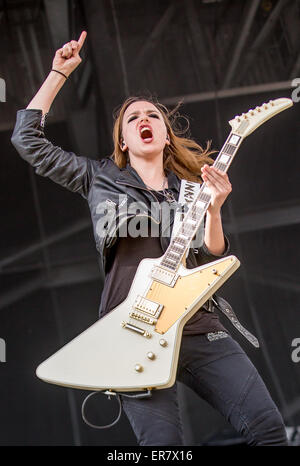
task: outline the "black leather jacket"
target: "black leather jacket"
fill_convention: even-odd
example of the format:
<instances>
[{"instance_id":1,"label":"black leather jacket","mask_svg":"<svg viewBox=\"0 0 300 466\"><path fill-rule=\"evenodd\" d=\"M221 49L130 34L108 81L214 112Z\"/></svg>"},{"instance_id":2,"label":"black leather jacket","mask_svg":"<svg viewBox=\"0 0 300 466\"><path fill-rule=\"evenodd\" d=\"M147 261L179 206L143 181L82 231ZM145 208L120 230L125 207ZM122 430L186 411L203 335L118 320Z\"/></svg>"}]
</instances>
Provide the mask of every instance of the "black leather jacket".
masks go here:
<instances>
[{"instance_id":1,"label":"black leather jacket","mask_svg":"<svg viewBox=\"0 0 300 466\"><path fill-rule=\"evenodd\" d=\"M95 160L80 156L74 154L54 145L45 138L44 127L41 123L42 111L33 109L18 110L16 123L11 141L21 157L34 167L36 174L48 177L52 180L70 190L80 194L87 200L90 209L96 246L100 256L100 263L105 271L107 253L116 240L121 227L133 217L142 216L150 217L154 222L161 225L161 233L160 240L163 251L167 250L170 240L170 235L175 215L166 216L162 215L161 208L155 197L147 188L137 173L128 163L125 169L119 169L111 158L107 157L101 160ZM197 248L191 248L185 264L189 269L224 256L228 254L229 244L226 237L226 250L222 256L216 256L211 254L204 244ZM180 187L180 180L171 170L168 174L168 185L178 199ZM139 213L132 208L134 203L139 203L140 209Z\"/></svg>"}]
</instances>

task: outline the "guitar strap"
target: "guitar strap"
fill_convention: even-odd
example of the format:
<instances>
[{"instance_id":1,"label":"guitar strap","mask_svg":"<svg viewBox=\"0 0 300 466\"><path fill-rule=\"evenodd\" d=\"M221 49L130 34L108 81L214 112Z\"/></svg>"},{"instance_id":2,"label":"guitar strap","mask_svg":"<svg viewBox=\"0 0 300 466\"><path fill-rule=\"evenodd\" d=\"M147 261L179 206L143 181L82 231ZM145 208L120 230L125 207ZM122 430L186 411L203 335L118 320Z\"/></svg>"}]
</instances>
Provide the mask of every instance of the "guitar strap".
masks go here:
<instances>
[{"instance_id":1,"label":"guitar strap","mask_svg":"<svg viewBox=\"0 0 300 466\"><path fill-rule=\"evenodd\" d=\"M179 229L185 214L189 208L191 203L194 201L200 190L201 184L194 182L185 180L181 180L180 192L178 202L178 207L175 214L171 240L172 240L175 234ZM259 347L259 343L256 337L249 332L239 321L234 311L227 301L219 296L214 295L202 306L209 312L213 312L213 306L219 310L229 319L231 323L251 344L257 348ZM203 244L204 236L204 220L200 225L194 240L198 248ZM184 256L188 257L189 248Z\"/></svg>"},{"instance_id":2,"label":"guitar strap","mask_svg":"<svg viewBox=\"0 0 300 466\"><path fill-rule=\"evenodd\" d=\"M213 295L209 300L209 309L212 313L213 309L210 307L215 307L223 313L230 321L233 326L255 347L258 348L260 347L258 339L245 328L239 321L234 311L228 302L223 298L219 296Z\"/></svg>"}]
</instances>

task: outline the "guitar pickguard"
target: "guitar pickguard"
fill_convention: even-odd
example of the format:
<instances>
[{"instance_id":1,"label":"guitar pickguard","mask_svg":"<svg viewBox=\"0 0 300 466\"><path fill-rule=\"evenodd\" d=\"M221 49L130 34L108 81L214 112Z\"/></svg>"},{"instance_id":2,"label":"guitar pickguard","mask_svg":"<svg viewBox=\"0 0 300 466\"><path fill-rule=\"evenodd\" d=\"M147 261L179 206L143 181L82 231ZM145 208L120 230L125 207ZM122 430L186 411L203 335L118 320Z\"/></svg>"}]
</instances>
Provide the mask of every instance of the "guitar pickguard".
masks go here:
<instances>
[{"instance_id":1,"label":"guitar pickguard","mask_svg":"<svg viewBox=\"0 0 300 466\"><path fill-rule=\"evenodd\" d=\"M155 281L154 280L146 296L146 298L155 302L163 303L163 308L160 316L158 319L155 329L158 333L163 334L182 316L193 309L200 300L203 295L213 294L214 283L220 285L222 274L232 267L234 260L231 256L216 264L206 266L194 272L188 269L188 275L180 274L173 288Z\"/></svg>"}]
</instances>

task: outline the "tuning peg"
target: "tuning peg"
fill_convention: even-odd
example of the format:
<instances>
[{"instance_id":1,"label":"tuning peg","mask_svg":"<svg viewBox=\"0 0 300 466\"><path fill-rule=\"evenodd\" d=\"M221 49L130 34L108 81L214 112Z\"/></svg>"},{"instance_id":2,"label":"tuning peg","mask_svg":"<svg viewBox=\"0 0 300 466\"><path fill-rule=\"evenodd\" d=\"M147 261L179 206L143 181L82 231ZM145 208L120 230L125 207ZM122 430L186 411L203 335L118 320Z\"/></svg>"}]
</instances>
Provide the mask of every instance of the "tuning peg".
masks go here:
<instances>
[{"instance_id":1,"label":"tuning peg","mask_svg":"<svg viewBox=\"0 0 300 466\"><path fill-rule=\"evenodd\" d=\"M261 108L257 106L255 109L256 110L258 111L256 112L261 112Z\"/></svg>"}]
</instances>

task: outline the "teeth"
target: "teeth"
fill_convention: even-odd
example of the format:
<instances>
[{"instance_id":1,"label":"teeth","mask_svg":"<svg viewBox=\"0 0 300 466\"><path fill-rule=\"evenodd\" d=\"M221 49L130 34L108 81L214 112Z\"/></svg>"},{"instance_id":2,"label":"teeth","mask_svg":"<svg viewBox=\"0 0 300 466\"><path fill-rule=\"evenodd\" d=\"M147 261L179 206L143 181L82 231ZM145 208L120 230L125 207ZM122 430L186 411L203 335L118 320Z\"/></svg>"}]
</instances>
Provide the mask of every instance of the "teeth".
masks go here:
<instances>
[{"instance_id":1,"label":"teeth","mask_svg":"<svg viewBox=\"0 0 300 466\"><path fill-rule=\"evenodd\" d=\"M151 131L150 128L146 127L144 127L141 129L141 133L142 133L147 130L147 131Z\"/></svg>"}]
</instances>

